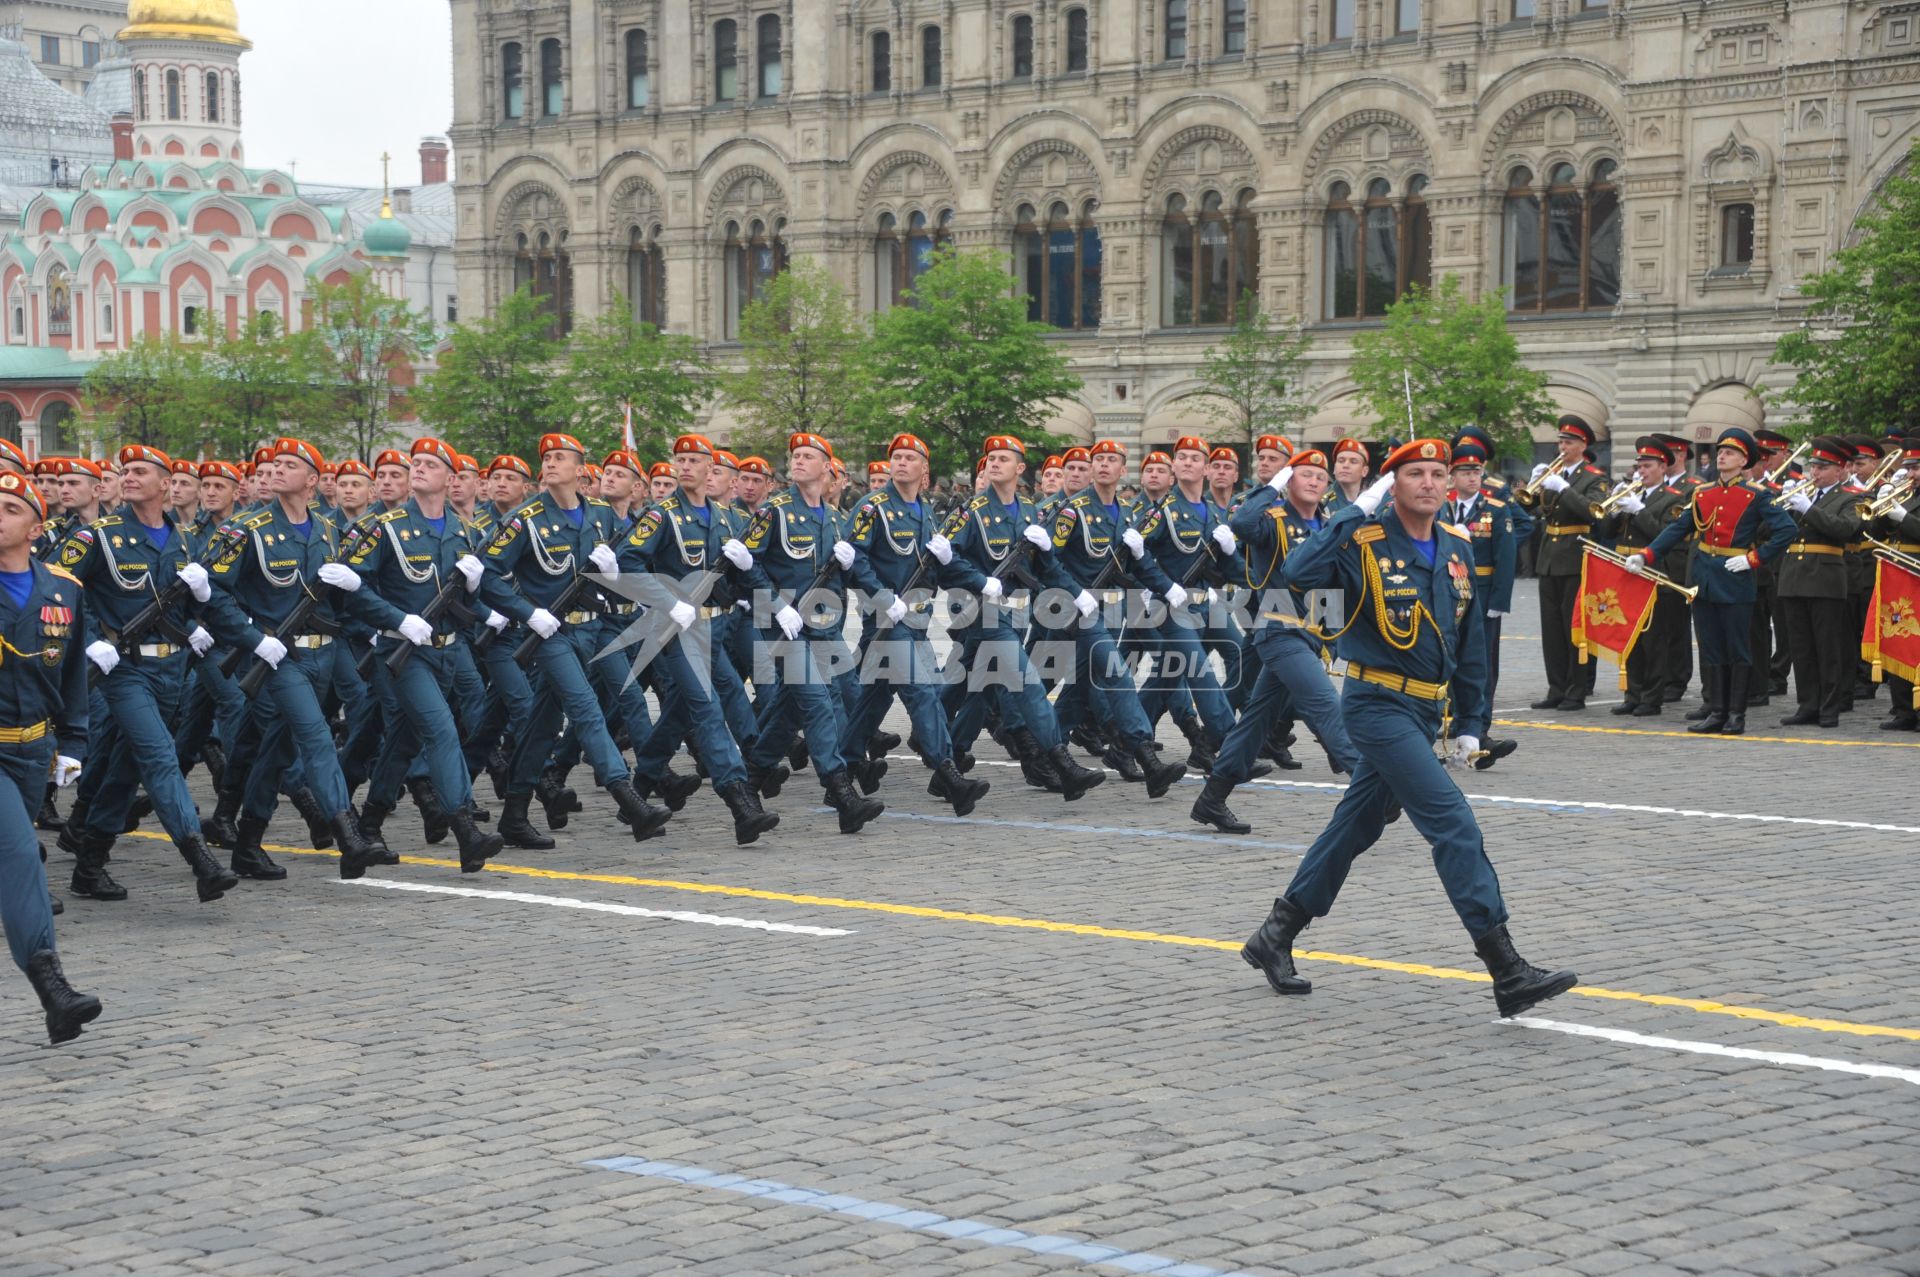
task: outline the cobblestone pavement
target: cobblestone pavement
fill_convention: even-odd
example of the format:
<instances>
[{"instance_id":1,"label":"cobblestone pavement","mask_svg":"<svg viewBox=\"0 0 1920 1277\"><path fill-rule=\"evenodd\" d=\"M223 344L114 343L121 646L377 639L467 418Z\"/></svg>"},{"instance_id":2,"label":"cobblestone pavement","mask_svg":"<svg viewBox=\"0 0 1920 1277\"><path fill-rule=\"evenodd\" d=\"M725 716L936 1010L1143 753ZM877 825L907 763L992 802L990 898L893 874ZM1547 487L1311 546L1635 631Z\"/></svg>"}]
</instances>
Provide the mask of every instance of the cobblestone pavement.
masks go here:
<instances>
[{"instance_id":1,"label":"cobblestone pavement","mask_svg":"<svg viewBox=\"0 0 1920 1277\"><path fill-rule=\"evenodd\" d=\"M1918 737L1875 731L1886 693L1834 733L1772 727L1789 706L1755 710L1747 738L1688 738L1677 706L1658 719L1576 714L1518 712L1542 686L1532 592L1524 588L1505 651L1498 728L1523 748L1492 771L1467 775L1526 955L1579 970L1588 987L1503 1025L1416 835L1403 821L1360 863L1336 913L1306 934L1310 998L1276 999L1235 953L1334 806L1338 782L1304 739L1306 769L1238 796L1253 837L1217 837L1187 819L1194 781L1157 803L1115 779L1074 806L1031 791L984 741L980 771L995 787L973 819L953 821L906 758L884 784L889 813L860 838L841 838L806 772L774 804L784 824L754 848L734 847L719 802L704 790L662 838L636 847L593 798L550 853L508 852L491 873L461 877L446 845L372 876L395 887L340 884L324 855L282 854L293 876L202 907L165 842L128 837L115 853L129 903L72 902L60 928L69 971L108 1011L75 1045L48 1050L24 981L0 984L0 1273L167 1274L1040 1273L1920 1272L1920 943L1915 934ZM388 824L397 848L419 835L406 811ZM303 841L284 807L276 839Z\"/></svg>"}]
</instances>

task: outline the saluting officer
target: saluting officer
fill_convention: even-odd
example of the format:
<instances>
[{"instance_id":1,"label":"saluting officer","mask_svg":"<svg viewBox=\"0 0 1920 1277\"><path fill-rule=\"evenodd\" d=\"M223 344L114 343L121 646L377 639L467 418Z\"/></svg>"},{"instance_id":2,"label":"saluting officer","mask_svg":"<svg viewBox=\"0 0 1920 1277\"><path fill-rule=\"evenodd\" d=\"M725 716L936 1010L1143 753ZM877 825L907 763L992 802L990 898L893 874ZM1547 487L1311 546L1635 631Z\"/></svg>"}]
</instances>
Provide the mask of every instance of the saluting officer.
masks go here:
<instances>
[{"instance_id":1,"label":"saluting officer","mask_svg":"<svg viewBox=\"0 0 1920 1277\"><path fill-rule=\"evenodd\" d=\"M1514 497L1524 507L1530 508L1544 525L1544 534L1536 557L1544 658L1548 687L1546 696L1531 704L1534 709L1582 710L1595 682L1595 663L1579 664L1571 636L1572 619L1578 599L1582 562L1581 538L1591 534L1594 509L1607 493L1605 473L1584 460L1586 450L1595 444L1595 431L1582 419L1570 413L1559 418L1557 472L1544 464L1535 467L1533 479L1538 488L1517 490Z\"/></svg>"},{"instance_id":2,"label":"saluting officer","mask_svg":"<svg viewBox=\"0 0 1920 1277\"><path fill-rule=\"evenodd\" d=\"M1680 494L1663 481L1672 455L1657 435L1645 435L1636 440L1636 475L1644 485L1641 493L1621 497L1603 523L1603 535L1612 541L1617 553L1629 557L1651 544L1683 503ZM1649 627L1626 661L1627 687L1623 701L1609 712L1617 716L1656 716L1662 713L1665 674L1663 642L1669 626L1678 625L1684 631L1687 621L1684 597L1672 590L1656 590Z\"/></svg>"},{"instance_id":3,"label":"saluting officer","mask_svg":"<svg viewBox=\"0 0 1920 1277\"><path fill-rule=\"evenodd\" d=\"M1280 994L1307 994L1312 986L1296 973L1291 947L1311 919L1328 914L1354 860L1380 838L1394 798L1433 850L1433 862L1458 915L1493 978L1497 1010L1510 1017L1573 987L1578 978L1570 971L1547 972L1523 960L1508 935L1508 912L1471 808L1433 751L1450 688L1455 714L1454 760L1464 763L1475 753L1489 713L1485 695L1485 628L1472 609L1474 555L1469 538L1437 521L1446 499L1449 445L1440 440L1414 440L1393 451L1382 464L1382 477L1289 556L1281 569L1289 588L1344 590L1352 622L1338 639L1338 654L1347 660L1342 706L1346 727L1359 756L1348 788L1327 827L1306 854L1291 883L1241 953ZM1375 514L1391 490L1393 507Z\"/></svg>"},{"instance_id":4,"label":"saluting officer","mask_svg":"<svg viewBox=\"0 0 1920 1277\"><path fill-rule=\"evenodd\" d=\"M1830 729L1838 726L1838 716L1851 700L1861 633L1852 616L1847 549L1861 538L1863 493L1850 482L1847 468L1854 450L1847 442L1831 435L1812 438L1805 465L1813 487L1790 492L1785 503L1799 522L1799 533L1776 564L1778 593L1787 624L1786 639L1791 652L1797 705L1794 712L1780 720L1782 726L1812 725Z\"/></svg>"},{"instance_id":5,"label":"saluting officer","mask_svg":"<svg viewBox=\"0 0 1920 1277\"><path fill-rule=\"evenodd\" d=\"M32 482L13 469L0 470L0 647L0 835L0 913L10 953L39 996L52 1044L70 1041L103 1010L98 998L73 991L63 971L56 945L52 906L33 819L50 772L58 786L70 786L81 773L88 746L87 668L81 650L86 634L78 582L64 570L37 563L31 550L48 515L45 500Z\"/></svg>"}]
</instances>

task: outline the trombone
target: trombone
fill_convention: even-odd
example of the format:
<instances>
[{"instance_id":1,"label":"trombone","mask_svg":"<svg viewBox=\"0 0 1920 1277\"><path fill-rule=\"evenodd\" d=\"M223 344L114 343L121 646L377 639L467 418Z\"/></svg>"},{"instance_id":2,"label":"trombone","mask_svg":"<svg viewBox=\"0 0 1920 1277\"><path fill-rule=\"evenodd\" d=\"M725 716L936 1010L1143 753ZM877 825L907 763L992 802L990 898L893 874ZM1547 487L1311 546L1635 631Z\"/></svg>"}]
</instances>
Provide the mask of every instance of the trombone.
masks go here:
<instances>
[{"instance_id":1,"label":"trombone","mask_svg":"<svg viewBox=\"0 0 1920 1277\"><path fill-rule=\"evenodd\" d=\"M1870 535L1866 535L1864 539L1874 547L1873 553L1877 557L1916 574L1920 574L1920 559L1899 549L1895 546Z\"/></svg>"},{"instance_id":2,"label":"trombone","mask_svg":"<svg viewBox=\"0 0 1920 1277\"><path fill-rule=\"evenodd\" d=\"M1659 585L1674 590L1691 602L1698 593L1699 587L1684 586L1665 574L1643 564L1638 574ZM1605 546L1582 536L1579 541L1594 555L1618 566L1626 567L1627 558Z\"/></svg>"},{"instance_id":3,"label":"trombone","mask_svg":"<svg viewBox=\"0 0 1920 1277\"><path fill-rule=\"evenodd\" d=\"M1915 476L1910 474L1905 478L1893 483L1869 502L1862 504L1862 517L1872 520L1886 518L1902 506L1913 493L1915 484Z\"/></svg>"},{"instance_id":4,"label":"trombone","mask_svg":"<svg viewBox=\"0 0 1920 1277\"><path fill-rule=\"evenodd\" d=\"M1538 499L1541 488L1547 478L1564 473L1579 463L1578 457L1572 460L1560 456L1554 460L1538 478L1530 481L1516 491L1516 497L1527 503Z\"/></svg>"},{"instance_id":5,"label":"trombone","mask_svg":"<svg viewBox=\"0 0 1920 1277\"><path fill-rule=\"evenodd\" d=\"M1614 491L1598 505L1595 512L1596 516L1610 515L1626 499L1639 496L1647 489L1644 481L1637 473L1631 480L1624 483Z\"/></svg>"},{"instance_id":6,"label":"trombone","mask_svg":"<svg viewBox=\"0 0 1920 1277\"><path fill-rule=\"evenodd\" d=\"M1781 463L1768 472L1765 482L1772 483L1778 483L1806 453L1810 451L1810 441L1799 444Z\"/></svg>"}]
</instances>

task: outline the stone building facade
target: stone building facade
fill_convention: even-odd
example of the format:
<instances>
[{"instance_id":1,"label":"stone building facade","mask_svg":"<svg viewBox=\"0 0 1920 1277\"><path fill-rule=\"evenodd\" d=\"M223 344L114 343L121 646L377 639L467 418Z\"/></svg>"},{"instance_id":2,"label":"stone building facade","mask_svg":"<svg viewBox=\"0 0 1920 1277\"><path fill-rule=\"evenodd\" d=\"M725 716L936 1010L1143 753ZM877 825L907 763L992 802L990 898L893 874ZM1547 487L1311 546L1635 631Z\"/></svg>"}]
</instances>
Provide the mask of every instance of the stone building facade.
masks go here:
<instances>
[{"instance_id":1,"label":"stone building facade","mask_svg":"<svg viewBox=\"0 0 1920 1277\"><path fill-rule=\"evenodd\" d=\"M1920 134L1920 3L1907 0L974 0L454 0L456 269L471 313L529 282L558 310L589 316L619 301L726 354L739 307L782 262L803 254L825 260L868 309L890 306L935 242L1002 248L1034 314L1051 322L1087 385L1056 423L1064 433L1157 443L1204 425L1194 372L1245 290L1314 331L1314 441L1365 421L1344 373L1352 340L1408 282L1458 274L1471 291L1511 288L1515 328L1528 360L1551 376L1555 398L1611 436L1678 428L1697 438L1768 411L1748 393L1789 379L1768 361L1777 333L1798 322L1797 282L1825 265Z\"/></svg>"}]
</instances>

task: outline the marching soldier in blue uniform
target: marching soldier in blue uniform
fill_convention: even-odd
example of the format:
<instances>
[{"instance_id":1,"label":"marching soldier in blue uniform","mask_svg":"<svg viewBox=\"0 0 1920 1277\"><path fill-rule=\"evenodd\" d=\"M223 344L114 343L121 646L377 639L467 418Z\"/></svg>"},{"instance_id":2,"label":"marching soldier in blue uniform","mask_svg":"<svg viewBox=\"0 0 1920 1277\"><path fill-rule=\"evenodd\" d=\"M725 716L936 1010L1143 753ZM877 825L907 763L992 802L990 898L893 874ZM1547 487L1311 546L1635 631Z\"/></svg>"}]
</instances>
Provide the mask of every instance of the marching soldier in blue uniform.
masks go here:
<instances>
[{"instance_id":1,"label":"marching soldier in blue uniform","mask_svg":"<svg viewBox=\"0 0 1920 1277\"><path fill-rule=\"evenodd\" d=\"M1311 920L1328 914L1355 859L1379 839L1394 799L1433 849L1434 866L1493 981L1498 1012L1511 1017L1574 986L1574 973L1542 971L1521 958L1508 934L1506 906L1471 808L1433 751L1450 689L1456 716L1453 759L1463 763L1476 754L1487 719L1484 626L1473 610L1473 552L1470 537L1439 522L1447 492L1450 446L1442 441L1420 438L1395 449L1382 463L1382 476L1288 557L1282 569L1287 587L1343 590L1352 622L1338 638L1338 653L1347 663L1342 705L1346 728L1359 756L1350 784L1327 827L1306 854L1292 881L1241 953L1280 994L1307 994L1312 986L1295 972L1292 942ZM1393 508L1376 514L1391 490Z\"/></svg>"},{"instance_id":2,"label":"marching soldier in blue uniform","mask_svg":"<svg viewBox=\"0 0 1920 1277\"><path fill-rule=\"evenodd\" d=\"M598 783L613 800L637 842L658 834L673 813L645 802L633 787L629 768L612 739L586 671L595 654L598 612L592 591L576 589L576 582L593 574L617 579L619 572L612 511L604 501L579 494L585 447L570 434L548 433L539 441L544 492L523 504L494 536L486 551L483 598L494 609L525 625L539 640L533 659L541 682L531 719L522 725L508 766L509 778L499 832L517 846L538 849L552 847L552 840L532 825L527 814L538 779L560 734L563 716L579 734L581 747Z\"/></svg>"},{"instance_id":3,"label":"marching soldier in blue uniform","mask_svg":"<svg viewBox=\"0 0 1920 1277\"><path fill-rule=\"evenodd\" d=\"M51 902L33 819L50 772L59 787L73 784L88 756L87 664L82 651L87 636L78 582L63 570L36 562L32 551L47 516L45 500L32 482L13 469L0 470L0 779L0 913L10 953L39 996L52 1044L70 1041L102 1013L99 999L75 991L66 979L57 950Z\"/></svg>"},{"instance_id":4,"label":"marching soldier in blue uniform","mask_svg":"<svg viewBox=\"0 0 1920 1277\"><path fill-rule=\"evenodd\" d=\"M1722 431L1716 441L1717 482L1696 487L1685 504L1677 504L1666 526L1646 549L1627 559L1628 567L1649 566L1688 537L1694 538L1689 570L1692 584L1700 591L1693 607L1708 716L1688 726L1689 733L1720 733L1737 712L1743 721L1750 676L1750 612L1758 594L1752 573L1760 564L1778 559L1794 539L1795 527L1789 514L1760 486L1741 473L1759 456L1758 445L1747 429L1731 427Z\"/></svg>"},{"instance_id":5,"label":"marching soldier in blue uniform","mask_svg":"<svg viewBox=\"0 0 1920 1277\"><path fill-rule=\"evenodd\" d=\"M1454 444L1450 472L1452 491L1446 512L1446 522L1466 530L1472 538L1474 550L1474 609L1486 629L1488 673L1486 683L1486 701L1491 706L1497 691L1502 620L1511 610L1519 542L1512 516L1518 509L1486 487L1485 470L1492 452L1475 440L1463 438ZM1517 741L1488 737L1482 743L1494 760L1516 751Z\"/></svg>"},{"instance_id":6,"label":"marching soldier in blue uniform","mask_svg":"<svg viewBox=\"0 0 1920 1277\"><path fill-rule=\"evenodd\" d=\"M78 831L74 892L98 899L125 899L125 891L105 873L110 850L127 823L137 788L144 787L162 823L194 875L199 900L210 903L238 885L238 878L215 862L204 841L198 814L180 770L171 727L187 680L189 655L201 655L213 646L213 636L192 619L192 606L212 597L207 568L189 557L187 541L165 505L172 465L165 453L142 444L120 449L125 504L72 535L59 553L59 565L83 583L92 639L85 654L99 672L101 695L111 719L93 740L97 788L90 795L83 828ZM127 631L152 606L158 619L142 634Z\"/></svg>"}]
</instances>

